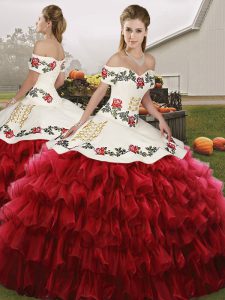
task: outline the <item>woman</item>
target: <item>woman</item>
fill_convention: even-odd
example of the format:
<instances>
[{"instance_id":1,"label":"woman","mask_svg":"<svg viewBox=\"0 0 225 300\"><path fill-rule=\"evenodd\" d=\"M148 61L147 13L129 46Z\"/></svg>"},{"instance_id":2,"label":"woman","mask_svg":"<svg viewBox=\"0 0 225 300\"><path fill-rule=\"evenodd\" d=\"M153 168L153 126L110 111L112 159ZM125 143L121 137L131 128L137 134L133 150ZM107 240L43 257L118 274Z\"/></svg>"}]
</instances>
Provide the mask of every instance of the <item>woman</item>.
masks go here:
<instances>
[{"instance_id":1,"label":"woman","mask_svg":"<svg viewBox=\"0 0 225 300\"><path fill-rule=\"evenodd\" d=\"M225 284L225 218L224 198L221 192L221 182L212 177L208 166L192 158L190 149L180 141L171 137L170 129L159 112L155 109L149 96L149 89L154 86L154 58L150 55L144 54L148 26L150 22L148 12L144 8L137 5L131 5L125 9L121 16L121 37L120 50L109 59L102 72L102 82L92 97L80 121L65 134L65 138L46 143L51 150L46 150L30 159L25 176L13 184L11 190L12 200L1 209L0 246L0 283L21 293L42 298L49 297L54 299L139 300L184 300L217 290ZM138 109L140 101L151 114L159 119L160 131L138 118ZM103 97L109 85L111 85L111 98L94 117L90 117L92 111ZM164 136L165 132L168 136L168 141Z\"/></svg>"},{"instance_id":2,"label":"woman","mask_svg":"<svg viewBox=\"0 0 225 300\"><path fill-rule=\"evenodd\" d=\"M51 5L44 8L36 24L36 31L44 35L44 40L38 41L35 45L33 53L29 63L29 72L27 77L20 89L13 99L9 100L5 109L0 112L0 207L9 200L7 189L11 182L21 177L24 173L24 165L30 156L39 151L43 143L58 136L73 125L74 119L79 119L83 111L78 107L66 100L61 99L58 95L56 89L62 85L65 77L64 68L64 51L61 44L62 40L62 35L66 28L66 23L61 10L58 6ZM27 96L21 101L18 100L25 96L29 92Z\"/></svg>"}]
</instances>

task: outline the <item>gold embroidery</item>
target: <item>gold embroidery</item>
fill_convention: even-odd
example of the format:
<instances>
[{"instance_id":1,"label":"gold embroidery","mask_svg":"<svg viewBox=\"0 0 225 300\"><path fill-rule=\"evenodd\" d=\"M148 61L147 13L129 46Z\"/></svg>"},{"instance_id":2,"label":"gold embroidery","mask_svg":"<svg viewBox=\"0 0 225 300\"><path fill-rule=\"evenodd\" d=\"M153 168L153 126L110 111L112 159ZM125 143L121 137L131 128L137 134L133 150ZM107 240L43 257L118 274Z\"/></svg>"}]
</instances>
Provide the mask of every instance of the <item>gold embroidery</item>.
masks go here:
<instances>
[{"instance_id":1,"label":"gold embroidery","mask_svg":"<svg viewBox=\"0 0 225 300\"><path fill-rule=\"evenodd\" d=\"M21 128L27 119L32 110L35 105L24 105L20 103L14 110L11 114L6 124L10 122L18 123L20 125L20 129Z\"/></svg>"},{"instance_id":2,"label":"gold embroidery","mask_svg":"<svg viewBox=\"0 0 225 300\"><path fill-rule=\"evenodd\" d=\"M107 122L107 121L102 122L98 122L98 123L91 120L89 123L82 128L81 129L75 136L72 140L73 141L79 139L83 141L91 141L97 137L100 134Z\"/></svg>"},{"instance_id":3,"label":"gold embroidery","mask_svg":"<svg viewBox=\"0 0 225 300\"><path fill-rule=\"evenodd\" d=\"M141 99L142 98L138 98L132 97L129 102L128 106L128 110L131 111L138 111Z\"/></svg>"}]
</instances>

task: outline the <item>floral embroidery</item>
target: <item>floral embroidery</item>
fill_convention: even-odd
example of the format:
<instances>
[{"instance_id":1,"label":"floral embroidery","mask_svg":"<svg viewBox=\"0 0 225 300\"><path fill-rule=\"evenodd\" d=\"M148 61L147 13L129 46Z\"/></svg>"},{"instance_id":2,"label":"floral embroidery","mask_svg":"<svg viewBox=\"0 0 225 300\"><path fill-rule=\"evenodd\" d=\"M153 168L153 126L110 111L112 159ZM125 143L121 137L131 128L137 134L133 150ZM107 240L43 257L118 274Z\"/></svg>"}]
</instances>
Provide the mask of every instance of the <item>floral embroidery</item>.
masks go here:
<instances>
[{"instance_id":1,"label":"floral embroidery","mask_svg":"<svg viewBox=\"0 0 225 300\"><path fill-rule=\"evenodd\" d=\"M111 104L112 108L122 108L122 100L114 98L113 99L113 103Z\"/></svg>"},{"instance_id":2,"label":"floral embroidery","mask_svg":"<svg viewBox=\"0 0 225 300\"><path fill-rule=\"evenodd\" d=\"M49 64L50 69L53 70L54 70L54 69L56 66L56 61L53 61L53 62Z\"/></svg>"},{"instance_id":3,"label":"floral embroidery","mask_svg":"<svg viewBox=\"0 0 225 300\"><path fill-rule=\"evenodd\" d=\"M112 106L111 108L109 102L105 103L107 104L100 110L104 113L111 113L111 114L116 120L119 117L122 121L128 123L129 126L131 127L135 127L137 125L138 121L138 114L131 115L130 117L129 112L130 111L122 111L121 113L121 108L119 107L114 107L111 105Z\"/></svg>"},{"instance_id":4,"label":"floral embroidery","mask_svg":"<svg viewBox=\"0 0 225 300\"><path fill-rule=\"evenodd\" d=\"M22 127L25 122L28 118L32 110L35 105L24 105L21 103L19 103L15 109L14 109L6 123L6 124L11 122L14 123L19 124L20 127Z\"/></svg>"},{"instance_id":5,"label":"floral embroidery","mask_svg":"<svg viewBox=\"0 0 225 300\"><path fill-rule=\"evenodd\" d=\"M41 127L35 127L31 129L33 131L31 132L35 134L36 133L41 133Z\"/></svg>"},{"instance_id":6,"label":"floral embroidery","mask_svg":"<svg viewBox=\"0 0 225 300\"><path fill-rule=\"evenodd\" d=\"M134 72L130 70L129 71L127 70L123 71L120 72L116 73L115 72L115 76L114 79L110 80L115 84L118 81L126 81L131 80L135 82L136 81L136 77ZM129 72L128 74L126 73Z\"/></svg>"},{"instance_id":7,"label":"floral embroidery","mask_svg":"<svg viewBox=\"0 0 225 300\"><path fill-rule=\"evenodd\" d=\"M56 145L60 145L65 148L71 150L72 148L71 149L67 146L69 146L69 141L64 139L62 139L58 141L57 140Z\"/></svg>"},{"instance_id":8,"label":"floral embroidery","mask_svg":"<svg viewBox=\"0 0 225 300\"><path fill-rule=\"evenodd\" d=\"M54 70L56 66L56 61L51 61L53 62L48 63L43 60L42 61L40 60L36 57L32 57L31 59L30 57L31 66L36 69L38 69L42 64L43 68L42 69L43 73L44 73Z\"/></svg>"},{"instance_id":9,"label":"floral embroidery","mask_svg":"<svg viewBox=\"0 0 225 300\"><path fill-rule=\"evenodd\" d=\"M144 157L151 156L160 149L158 148L160 147L152 147L154 146L145 147L143 151L140 147L132 145L129 146L128 149L122 148L123 147L114 148L114 150L110 150L106 148L108 147L101 147L95 148L91 143L87 142L80 146L82 148L87 149L93 150L96 154L96 155L100 155L102 156L106 155L120 157L121 155L125 155L127 153L131 152L135 154L138 154ZM56 144L61 146L69 150L75 149L79 147L79 146L69 147L69 141L62 139L64 140L59 140Z\"/></svg>"},{"instance_id":10,"label":"floral embroidery","mask_svg":"<svg viewBox=\"0 0 225 300\"><path fill-rule=\"evenodd\" d=\"M45 96L41 97L48 103L51 103L53 99L53 98L50 94L45 92L43 89L40 89L36 87L34 88L32 88L29 93L30 96L33 97L38 97L38 92L43 95Z\"/></svg>"},{"instance_id":11,"label":"floral embroidery","mask_svg":"<svg viewBox=\"0 0 225 300\"><path fill-rule=\"evenodd\" d=\"M13 130L9 129L9 130L4 132L4 133L6 137L7 138L11 138L15 135L14 134Z\"/></svg>"},{"instance_id":12,"label":"floral embroidery","mask_svg":"<svg viewBox=\"0 0 225 300\"><path fill-rule=\"evenodd\" d=\"M139 98L132 97L129 102L128 105L129 112L130 111L138 111L139 109L139 107L141 100L140 96Z\"/></svg>"},{"instance_id":13,"label":"floral embroidery","mask_svg":"<svg viewBox=\"0 0 225 300\"><path fill-rule=\"evenodd\" d=\"M137 87L138 88L143 88L145 84L143 78L139 77L138 77L136 81Z\"/></svg>"},{"instance_id":14,"label":"floral embroidery","mask_svg":"<svg viewBox=\"0 0 225 300\"><path fill-rule=\"evenodd\" d=\"M62 134L66 132L68 129L64 128L61 129Z\"/></svg>"},{"instance_id":15,"label":"floral embroidery","mask_svg":"<svg viewBox=\"0 0 225 300\"><path fill-rule=\"evenodd\" d=\"M153 75L151 75L147 72L145 75L145 83L150 83L150 87L152 87L153 88L155 84L155 76Z\"/></svg>"},{"instance_id":16,"label":"floral embroidery","mask_svg":"<svg viewBox=\"0 0 225 300\"><path fill-rule=\"evenodd\" d=\"M133 116L128 116L128 123L130 127L135 127L136 122L136 118Z\"/></svg>"},{"instance_id":17,"label":"floral embroidery","mask_svg":"<svg viewBox=\"0 0 225 300\"><path fill-rule=\"evenodd\" d=\"M42 97L43 99L49 103L51 103L53 99L51 95L50 94L46 94L46 95Z\"/></svg>"},{"instance_id":18,"label":"floral embroidery","mask_svg":"<svg viewBox=\"0 0 225 300\"><path fill-rule=\"evenodd\" d=\"M169 148L174 149L176 148L175 144L171 143L172 142L168 142L167 144Z\"/></svg>"},{"instance_id":19,"label":"floral embroidery","mask_svg":"<svg viewBox=\"0 0 225 300\"><path fill-rule=\"evenodd\" d=\"M29 130L30 129L22 130L16 134L14 132L8 125L2 125L0 128L0 132L3 131L4 135L5 133L6 138L19 137L27 136L33 134L40 134L43 132L48 134L52 136L52 135L61 134L65 128L63 128L56 126L49 126L45 128L38 127L34 127Z\"/></svg>"},{"instance_id":20,"label":"floral embroidery","mask_svg":"<svg viewBox=\"0 0 225 300\"><path fill-rule=\"evenodd\" d=\"M106 68L102 68L102 77L103 79L107 78L108 73Z\"/></svg>"},{"instance_id":21,"label":"floral embroidery","mask_svg":"<svg viewBox=\"0 0 225 300\"><path fill-rule=\"evenodd\" d=\"M133 152L134 153L138 153L140 148L140 147L134 145L130 145L129 147L129 151Z\"/></svg>"},{"instance_id":22,"label":"floral embroidery","mask_svg":"<svg viewBox=\"0 0 225 300\"><path fill-rule=\"evenodd\" d=\"M106 151L107 147L102 147L100 148L96 148L95 150L96 154L101 155L105 155L105 149Z\"/></svg>"},{"instance_id":23,"label":"floral embroidery","mask_svg":"<svg viewBox=\"0 0 225 300\"><path fill-rule=\"evenodd\" d=\"M172 154L175 154L177 144L176 146L176 144L173 138L171 136L170 142L167 142L167 147L165 149Z\"/></svg>"},{"instance_id":24,"label":"floral embroidery","mask_svg":"<svg viewBox=\"0 0 225 300\"><path fill-rule=\"evenodd\" d=\"M151 83L151 87L152 85L153 87L155 82L154 75L150 75L147 71L145 74L145 78L144 80L142 76L137 76L137 74L131 70L126 69L126 70L118 72L112 71L109 70L104 67L102 69L102 76L103 80L107 78L107 77L111 78L110 81L115 84L119 81L126 81L131 80L135 82L137 87L138 88L142 88L146 85L145 84Z\"/></svg>"},{"instance_id":25,"label":"floral embroidery","mask_svg":"<svg viewBox=\"0 0 225 300\"><path fill-rule=\"evenodd\" d=\"M38 66L41 64L39 59L37 58L33 58L32 57L31 62L32 67L36 67L34 68L38 69Z\"/></svg>"},{"instance_id":26,"label":"floral embroidery","mask_svg":"<svg viewBox=\"0 0 225 300\"><path fill-rule=\"evenodd\" d=\"M95 122L91 120L91 121L87 123L87 124L83 126L85 127L81 127L80 131L77 132L72 140L73 141L79 139L83 141L91 141L97 137L102 131L104 127L107 123L109 121L99 122Z\"/></svg>"}]
</instances>

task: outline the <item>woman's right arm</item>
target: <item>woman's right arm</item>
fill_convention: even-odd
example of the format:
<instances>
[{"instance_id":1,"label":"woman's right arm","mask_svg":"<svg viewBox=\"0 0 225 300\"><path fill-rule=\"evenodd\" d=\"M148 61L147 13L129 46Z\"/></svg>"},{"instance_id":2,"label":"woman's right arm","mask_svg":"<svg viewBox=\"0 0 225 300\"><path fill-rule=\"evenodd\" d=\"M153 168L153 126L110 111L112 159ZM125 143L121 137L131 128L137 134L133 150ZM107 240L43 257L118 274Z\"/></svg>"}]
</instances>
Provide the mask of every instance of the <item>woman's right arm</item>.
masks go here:
<instances>
[{"instance_id":1,"label":"woman's right arm","mask_svg":"<svg viewBox=\"0 0 225 300\"><path fill-rule=\"evenodd\" d=\"M79 122L69 129L63 137L66 138L72 134L81 126L86 122L94 110L106 94L108 88L111 83L110 76L107 76L108 78L103 77L101 82L99 86L95 92L93 94L81 118ZM119 65L120 61L118 53L116 53L110 57L106 64L108 66L114 66Z\"/></svg>"},{"instance_id":2,"label":"woman's right arm","mask_svg":"<svg viewBox=\"0 0 225 300\"><path fill-rule=\"evenodd\" d=\"M107 91L109 85L101 82L99 86L93 94L80 120L81 123L83 123L87 121L88 119L105 95Z\"/></svg>"},{"instance_id":3,"label":"woman's right arm","mask_svg":"<svg viewBox=\"0 0 225 300\"><path fill-rule=\"evenodd\" d=\"M101 82L97 89L96 90L91 97L85 110L79 122L69 129L64 136L64 138L66 138L76 131L79 127L87 121L94 110L106 94L108 88L108 84Z\"/></svg>"}]
</instances>

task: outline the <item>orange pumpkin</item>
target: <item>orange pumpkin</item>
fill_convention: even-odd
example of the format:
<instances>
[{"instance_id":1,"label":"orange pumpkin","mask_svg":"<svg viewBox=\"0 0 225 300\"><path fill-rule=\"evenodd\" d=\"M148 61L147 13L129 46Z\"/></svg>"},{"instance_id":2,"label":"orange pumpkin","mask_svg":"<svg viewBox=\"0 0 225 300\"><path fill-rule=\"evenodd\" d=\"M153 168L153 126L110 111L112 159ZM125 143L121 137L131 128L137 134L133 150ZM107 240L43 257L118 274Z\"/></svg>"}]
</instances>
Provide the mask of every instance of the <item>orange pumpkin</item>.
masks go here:
<instances>
[{"instance_id":1,"label":"orange pumpkin","mask_svg":"<svg viewBox=\"0 0 225 300\"><path fill-rule=\"evenodd\" d=\"M69 73L69 77L70 79L74 79L75 73L78 71L76 70L71 70Z\"/></svg>"},{"instance_id":2,"label":"orange pumpkin","mask_svg":"<svg viewBox=\"0 0 225 300\"><path fill-rule=\"evenodd\" d=\"M69 78L72 79L84 79L84 74L85 76L84 72L83 72L79 70L80 71L76 70L71 70L69 74Z\"/></svg>"},{"instance_id":3,"label":"orange pumpkin","mask_svg":"<svg viewBox=\"0 0 225 300\"><path fill-rule=\"evenodd\" d=\"M72 79L72 74L74 71L75 70L71 70L68 75L69 78Z\"/></svg>"},{"instance_id":4,"label":"orange pumpkin","mask_svg":"<svg viewBox=\"0 0 225 300\"><path fill-rule=\"evenodd\" d=\"M170 111L176 111L176 108L172 107L169 107Z\"/></svg>"},{"instance_id":5,"label":"orange pumpkin","mask_svg":"<svg viewBox=\"0 0 225 300\"><path fill-rule=\"evenodd\" d=\"M164 113L165 112L165 108L164 107L160 107L159 110L159 112Z\"/></svg>"},{"instance_id":6,"label":"orange pumpkin","mask_svg":"<svg viewBox=\"0 0 225 300\"><path fill-rule=\"evenodd\" d=\"M148 113L147 109L142 106L140 106L139 109L139 113L140 115L144 115L148 114Z\"/></svg>"},{"instance_id":7,"label":"orange pumpkin","mask_svg":"<svg viewBox=\"0 0 225 300\"><path fill-rule=\"evenodd\" d=\"M200 154L211 155L213 152L213 141L210 139L206 137L199 137L195 139L193 143L193 147L194 151L200 153Z\"/></svg>"},{"instance_id":8,"label":"orange pumpkin","mask_svg":"<svg viewBox=\"0 0 225 300\"><path fill-rule=\"evenodd\" d=\"M160 107L159 110L159 112L164 113L170 112L170 109L167 107Z\"/></svg>"},{"instance_id":9,"label":"orange pumpkin","mask_svg":"<svg viewBox=\"0 0 225 300\"><path fill-rule=\"evenodd\" d=\"M84 72L83 72L79 70L79 72L78 70L75 74L75 78L73 79L84 79L84 74L85 76Z\"/></svg>"},{"instance_id":10,"label":"orange pumpkin","mask_svg":"<svg viewBox=\"0 0 225 300\"><path fill-rule=\"evenodd\" d=\"M217 150L224 151L225 151L225 138L221 137L217 137L213 139L213 148Z\"/></svg>"}]
</instances>

